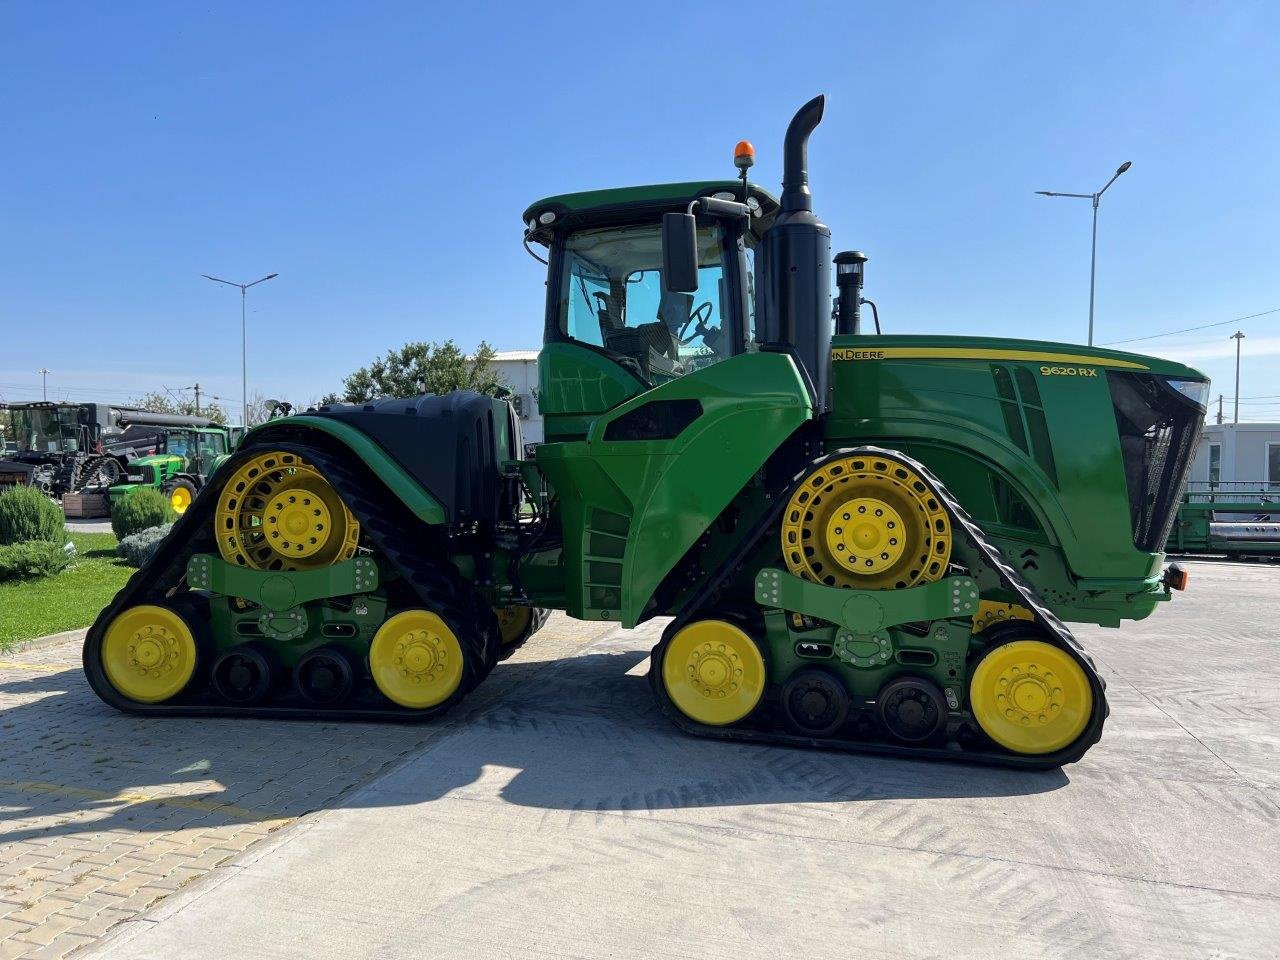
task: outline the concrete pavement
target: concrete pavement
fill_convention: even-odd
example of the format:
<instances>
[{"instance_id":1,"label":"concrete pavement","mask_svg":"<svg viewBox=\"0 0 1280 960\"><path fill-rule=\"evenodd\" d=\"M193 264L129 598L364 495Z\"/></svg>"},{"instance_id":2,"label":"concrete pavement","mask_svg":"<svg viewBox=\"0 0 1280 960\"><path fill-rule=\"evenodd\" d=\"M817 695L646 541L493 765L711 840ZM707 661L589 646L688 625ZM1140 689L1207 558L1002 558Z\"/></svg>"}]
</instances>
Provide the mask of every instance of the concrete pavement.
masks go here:
<instances>
[{"instance_id":1,"label":"concrete pavement","mask_svg":"<svg viewBox=\"0 0 1280 960\"><path fill-rule=\"evenodd\" d=\"M344 798L339 806L304 818L117 930L88 956L121 960L207 958L635 957L831 958L1274 958L1280 938L1280 736L1280 630L1273 618L1280 568L1199 563L1193 566L1192 592L1126 631L1078 630L1108 678L1112 713L1103 742L1078 765L1042 774L704 742L675 735L652 707L643 671L654 631L612 632L569 659L554 662L464 723L452 725L407 763Z\"/></svg>"}]
</instances>

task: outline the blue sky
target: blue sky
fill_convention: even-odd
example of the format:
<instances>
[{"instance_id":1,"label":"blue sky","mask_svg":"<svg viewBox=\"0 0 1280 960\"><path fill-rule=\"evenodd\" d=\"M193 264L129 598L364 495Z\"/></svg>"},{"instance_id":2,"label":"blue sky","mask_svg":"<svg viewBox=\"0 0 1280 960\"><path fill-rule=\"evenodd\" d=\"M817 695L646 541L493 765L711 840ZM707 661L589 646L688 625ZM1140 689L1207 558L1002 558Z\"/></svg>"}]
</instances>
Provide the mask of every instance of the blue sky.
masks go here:
<instances>
[{"instance_id":1,"label":"blue sky","mask_svg":"<svg viewBox=\"0 0 1280 960\"><path fill-rule=\"evenodd\" d=\"M502 350L538 345L544 276L520 246L520 211L539 196L579 189L732 175L732 144L746 136L759 150L753 180L778 188L781 135L793 110L818 91L830 98L810 153L816 208L832 227L837 248L868 252L868 286L889 330L1084 340L1088 298L1089 202L1035 197L1037 188L1090 193L1125 159L1134 166L1105 196L1099 226L1098 341L1122 340L1280 308L1279 177L1280 6L1252 3L721 4L288 4L11 3L0 9L0 398L38 396L38 367L50 367L50 395L116 399L197 382L222 397L239 396L239 293L200 278L281 276L250 292L250 388L303 401L337 387L343 374L405 340L454 338L467 348L483 337ZM1280 312L1246 321L1242 419L1280 419ZM1233 326L1131 345L1198 364L1231 397Z\"/></svg>"}]
</instances>

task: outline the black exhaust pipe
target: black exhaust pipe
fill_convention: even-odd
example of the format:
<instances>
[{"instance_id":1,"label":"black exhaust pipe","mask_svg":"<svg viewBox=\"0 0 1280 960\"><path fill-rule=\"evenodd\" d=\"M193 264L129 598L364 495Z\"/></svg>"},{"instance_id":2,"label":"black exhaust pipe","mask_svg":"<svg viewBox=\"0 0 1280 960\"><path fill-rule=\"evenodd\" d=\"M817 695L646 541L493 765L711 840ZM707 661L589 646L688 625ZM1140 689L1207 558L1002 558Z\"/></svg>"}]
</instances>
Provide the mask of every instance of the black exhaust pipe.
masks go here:
<instances>
[{"instance_id":1,"label":"black exhaust pipe","mask_svg":"<svg viewBox=\"0 0 1280 960\"><path fill-rule=\"evenodd\" d=\"M808 102L798 111L789 124L784 141L784 170L781 212L812 211L812 198L808 183L808 137L822 120L825 104L825 95L819 95Z\"/></svg>"},{"instance_id":2,"label":"black exhaust pipe","mask_svg":"<svg viewBox=\"0 0 1280 960\"><path fill-rule=\"evenodd\" d=\"M832 329L830 289L831 249L829 228L813 214L806 155L809 137L822 118L826 98L820 94L801 108L789 124L784 143L784 173L781 211L762 239L757 271L757 287L762 293L762 348L791 353L808 379L816 412L828 410L829 358Z\"/></svg>"}]
</instances>

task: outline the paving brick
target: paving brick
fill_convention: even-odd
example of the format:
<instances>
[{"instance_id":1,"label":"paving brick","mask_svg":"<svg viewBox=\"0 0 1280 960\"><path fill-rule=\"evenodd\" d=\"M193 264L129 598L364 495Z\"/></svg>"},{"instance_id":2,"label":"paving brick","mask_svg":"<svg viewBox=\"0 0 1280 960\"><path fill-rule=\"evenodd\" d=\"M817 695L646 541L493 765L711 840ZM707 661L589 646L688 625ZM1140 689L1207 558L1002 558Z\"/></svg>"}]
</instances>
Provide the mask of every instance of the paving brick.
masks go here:
<instances>
[{"instance_id":1,"label":"paving brick","mask_svg":"<svg viewBox=\"0 0 1280 960\"><path fill-rule=\"evenodd\" d=\"M172 891L153 886L144 886L139 888L131 895L122 899L118 905L118 909L131 912L135 914L141 913L158 901L169 895Z\"/></svg>"},{"instance_id":2,"label":"paving brick","mask_svg":"<svg viewBox=\"0 0 1280 960\"><path fill-rule=\"evenodd\" d=\"M114 907L109 907L98 912L93 917L83 921L71 929L73 933L96 937L100 937L120 923L134 918L138 915L136 911Z\"/></svg>"},{"instance_id":3,"label":"paving brick","mask_svg":"<svg viewBox=\"0 0 1280 960\"><path fill-rule=\"evenodd\" d=\"M29 904L25 909L8 914L6 919L30 925L37 926L44 923L48 917L65 907L70 906L74 901L64 901L51 896L46 896Z\"/></svg>"},{"instance_id":4,"label":"paving brick","mask_svg":"<svg viewBox=\"0 0 1280 960\"><path fill-rule=\"evenodd\" d=\"M93 942L95 938L71 933L63 933L48 944L26 954L23 960L60 960L73 952Z\"/></svg>"},{"instance_id":5,"label":"paving brick","mask_svg":"<svg viewBox=\"0 0 1280 960\"><path fill-rule=\"evenodd\" d=\"M82 922L77 918L53 913L43 919L29 930L15 935L17 940L40 945L47 944L63 933L77 926Z\"/></svg>"},{"instance_id":6,"label":"paving brick","mask_svg":"<svg viewBox=\"0 0 1280 960\"><path fill-rule=\"evenodd\" d=\"M80 897L71 905L60 911L62 914L74 917L82 921L89 921L103 911L113 907L119 903L121 898L95 891Z\"/></svg>"}]
</instances>

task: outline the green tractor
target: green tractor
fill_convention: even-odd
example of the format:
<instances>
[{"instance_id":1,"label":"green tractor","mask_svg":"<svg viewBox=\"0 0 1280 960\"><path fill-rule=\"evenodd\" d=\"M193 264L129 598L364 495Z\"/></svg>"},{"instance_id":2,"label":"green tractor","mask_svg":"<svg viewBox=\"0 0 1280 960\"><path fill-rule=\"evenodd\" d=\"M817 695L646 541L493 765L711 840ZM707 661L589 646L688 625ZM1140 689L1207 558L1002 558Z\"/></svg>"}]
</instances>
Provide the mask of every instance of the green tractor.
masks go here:
<instances>
[{"instance_id":1,"label":"green tractor","mask_svg":"<svg viewBox=\"0 0 1280 960\"><path fill-rule=\"evenodd\" d=\"M428 719L455 705L539 625L538 607L628 627L670 617L650 659L649 678L659 706L679 728L699 736L1041 767L1076 761L1099 739L1108 708L1102 679L1064 621L1114 625L1149 615L1186 577L1165 569L1162 550L1204 413L1205 376L1156 358L1060 343L948 336L862 335L854 255L838 255L840 302L832 311L830 230L812 213L806 145L824 110L821 96L803 107L787 129L781 198L748 183L749 144L737 152L742 177L551 196L525 212L525 244L545 247L548 278L539 398L547 439L527 458L510 404L467 392L324 408L257 427L88 633L83 658L90 684L109 705L146 715Z\"/></svg>"},{"instance_id":2,"label":"green tractor","mask_svg":"<svg viewBox=\"0 0 1280 960\"><path fill-rule=\"evenodd\" d=\"M144 413L130 423L140 426L155 426L160 430L156 443L156 452L127 462L123 480L110 487L108 493L112 506L141 488L158 489L169 501L175 512L180 516L190 507L196 496L219 466L226 461L244 433L244 428L236 426L218 426L207 420L188 426L167 426L162 422L152 423Z\"/></svg>"}]
</instances>

